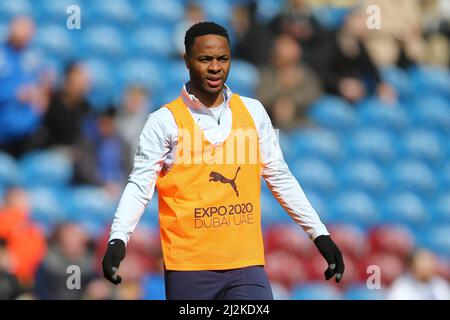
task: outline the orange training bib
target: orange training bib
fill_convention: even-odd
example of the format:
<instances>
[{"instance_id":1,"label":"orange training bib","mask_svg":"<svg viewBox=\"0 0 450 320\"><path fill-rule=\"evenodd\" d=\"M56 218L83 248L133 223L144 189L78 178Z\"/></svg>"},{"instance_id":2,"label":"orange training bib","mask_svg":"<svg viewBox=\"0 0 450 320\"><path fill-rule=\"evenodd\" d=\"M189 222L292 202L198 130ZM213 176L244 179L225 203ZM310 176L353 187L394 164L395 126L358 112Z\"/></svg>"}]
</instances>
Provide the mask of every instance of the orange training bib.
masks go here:
<instances>
[{"instance_id":1,"label":"orange training bib","mask_svg":"<svg viewBox=\"0 0 450 320\"><path fill-rule=\"evenodd\" d=\"M172 112L179 130L178 141L173 167L167 175L158 177L156 184L158 195L160 232L165 266L166 270L218 270L231 269L254 265L264 265L264 251L261 227L260 200L261 162L260 163L258 137L253 119L238 95L233 94L230 103L232 114L232 128L230 134L222 144L214 145L206 140L201 129L195 122L187 107L181 97L165 106Z\"/></svg>"}]
</instances>

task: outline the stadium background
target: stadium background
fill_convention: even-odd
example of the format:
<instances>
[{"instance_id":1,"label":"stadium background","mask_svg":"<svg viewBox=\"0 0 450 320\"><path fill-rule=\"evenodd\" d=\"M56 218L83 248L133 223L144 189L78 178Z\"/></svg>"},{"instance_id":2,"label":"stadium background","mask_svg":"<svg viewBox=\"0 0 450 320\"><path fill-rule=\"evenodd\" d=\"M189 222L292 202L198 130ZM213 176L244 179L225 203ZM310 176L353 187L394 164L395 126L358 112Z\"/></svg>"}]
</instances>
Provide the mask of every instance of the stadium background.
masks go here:
<instances>
[{"instance_id":1,"label":"stadium background","mask_svg":"<svg viewBox=\"0 0 450 320\"><path fill-rule=\"evenodd\" d=\"M181 58L183 36L187 27L197 20L214 20L229 29L232 41L233 63L228 83L234 92L261 99L278 129L285 159L345 256L346 269L343 282L338 285L323 280L324 261L305 234L280 207L264 183L261 198L268 273L277 299L386 299L395 280L408 273L410 256L414 248L424 248L433 254L420 256L434 275L450 282L450 136L449 1L263 0L254 3L244 0L187 1L183 0L90 1L42 0L0 1L0 40L2 47L8 38L10 21L24 13L36 23L36 32L27 51L26 72L34 75L18 81L34 85L45 98L38 108L24 106L16 113L7 100L9 79L0 74L0 145L0 280L0 298L69 299L164 299L157 217L157 204L154 196L132 238L126 259L120 267L125 282L115 288L102 279L99 266L116 206L128 174L138 135L147 114L162 104L175 98L188 75ZM68 30L66 8L73 3L81 8L81 30ZM367 30L368 4L378 5L381 11L382 30ZM67 265L81 266L81 290L67 290ZM369 290L365 282L373 271L366 269L373 264L381 269L381 290ZM25 109L35 113L34 123L27 125ZM75 92L75 103L66 103L65 92ZM10 61L0 56L0 72ZM14 117L6 118L3 108L9 108ZM75 107L64 113L65 103Z\"/></svg>"}]
</instances>

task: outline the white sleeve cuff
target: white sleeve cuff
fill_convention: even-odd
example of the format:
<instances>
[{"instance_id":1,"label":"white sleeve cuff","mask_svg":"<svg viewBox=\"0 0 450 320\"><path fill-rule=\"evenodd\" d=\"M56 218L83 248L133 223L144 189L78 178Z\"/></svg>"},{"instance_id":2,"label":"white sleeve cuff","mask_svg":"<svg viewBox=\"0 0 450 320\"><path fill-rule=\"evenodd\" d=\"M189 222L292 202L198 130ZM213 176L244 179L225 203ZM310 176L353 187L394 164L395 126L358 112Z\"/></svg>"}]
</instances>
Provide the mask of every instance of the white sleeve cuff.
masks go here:
<instances>
[{"instance_id":1,"label":"white sleeve cuff","mask_svg":"<svg viewBox=\"0 0 450 320\"><path fill-rule=\"evenodd\" d=\"M323 235L329 235L329 233L325 225L321 225L323 226L317 227L318 228L308 230L307 232L311 240L314 241L318 236Z\"/></svg>"},{"instance_id":2,"label":"white sleeve cuff","mask_svg":"<svg viewBox=\"0 0 450 320\"><path fill-rule=\"evenodd\" d=\"M112 231L110 234L110 236L108 242L114 239L118 239L123 240L126 246L129 240L129 236L125 233L120 231Z\"/></svg>"}]
</instances>

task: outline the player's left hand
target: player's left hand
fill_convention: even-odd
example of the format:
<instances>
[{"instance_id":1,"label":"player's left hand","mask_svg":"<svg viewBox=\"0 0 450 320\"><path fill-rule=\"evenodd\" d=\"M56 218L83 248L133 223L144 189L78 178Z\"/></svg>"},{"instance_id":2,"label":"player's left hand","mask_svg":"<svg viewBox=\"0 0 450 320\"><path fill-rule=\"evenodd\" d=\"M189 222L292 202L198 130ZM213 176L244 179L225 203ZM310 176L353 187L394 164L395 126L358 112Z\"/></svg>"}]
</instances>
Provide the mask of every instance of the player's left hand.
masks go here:
<instances>
[{"instance_id":1,"label":"player's left hand","mask_svg":"<svg viewBox=\"0 0 450 320\"><path fill-rule=\"evenodd\" d=\"M319 251L328 263L328 267L324 274L327 281L335 275L335 280L338 284L342 278L344 271L345 267L342 256L341 252L329 235L322 235L315 238L314 242Z\"/></svg>"},{"instance_id":2,"label":"player's left hand","mask_svg":"<svg viewBox=\"0 0 450 320\"><path fill-rule=\"evenodd\" d=\"M102 261L102 265L104 277L112 283L116 285L120 284L122 280L120 276L116 274L119 268L120 262L125 258L126 252L126 246L123 240L117 239L113 239L108 243L108 247L106 252Z\"/></svg>"}]
</instances>

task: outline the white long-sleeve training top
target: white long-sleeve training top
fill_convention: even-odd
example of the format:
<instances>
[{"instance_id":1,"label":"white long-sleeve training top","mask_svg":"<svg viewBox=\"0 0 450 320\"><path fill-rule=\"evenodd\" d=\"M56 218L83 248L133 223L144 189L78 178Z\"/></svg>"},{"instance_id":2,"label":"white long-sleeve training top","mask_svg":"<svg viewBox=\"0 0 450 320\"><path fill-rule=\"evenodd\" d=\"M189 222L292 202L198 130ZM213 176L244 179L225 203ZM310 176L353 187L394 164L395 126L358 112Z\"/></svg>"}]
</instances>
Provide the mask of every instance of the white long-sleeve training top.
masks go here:
<instances>
[{"instance_id":1,"label":"white long-sleeve training top","mask_svg":"<svg viewBox=\"0 0 450 320\"><path fill-rule=\"evenodd\" d=\"M130 238L154 192L156 180L164 164L170 163L178 140L178 128L174 118L169 109L162 107L150 114L141 133L134 161L134 167L130 175L116 211L110 234L110 239L121 239L127 244ZM240 96L253 119L258 133L262 165L262 175L274 196L296 223L300 225L313 241L318 235L329 235L328 231L316 212L307 199L298 182L290 171L283 157L274 128L268 115L262 104L258 100ZM222 143L230 133L232 122L232 115L229 104L232 93L229 87L225 85L224 96L224 102L219 107L211 108L205 107L199 100L189 93L189 82L182 87L181 96L194 119L203 131L207 140L212 143Z\"/></svg>"}]
</instances>

